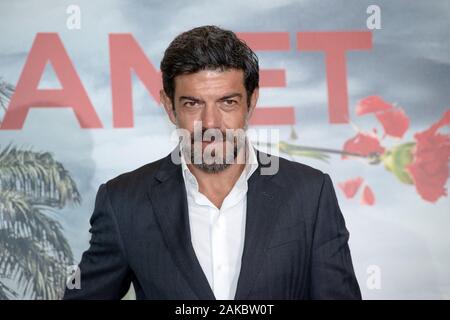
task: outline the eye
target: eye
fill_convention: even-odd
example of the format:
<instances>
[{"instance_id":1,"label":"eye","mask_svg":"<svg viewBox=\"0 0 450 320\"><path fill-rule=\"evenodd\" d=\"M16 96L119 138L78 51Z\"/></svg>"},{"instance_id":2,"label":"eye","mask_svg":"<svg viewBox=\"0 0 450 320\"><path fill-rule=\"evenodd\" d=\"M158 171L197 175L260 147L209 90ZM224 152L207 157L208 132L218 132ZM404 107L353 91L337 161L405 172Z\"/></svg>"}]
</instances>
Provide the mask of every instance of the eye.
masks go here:
<instances>
[{"instance_id":1,"label":"eye","mask_svg":"<svg viewBox=\"0 0 450 320\"><path fill-rule=\"evenodd\" d=\"M198 101L188 101L184 103L184 106L189 107L197 107L199 105Z\"/></svg>"},{"instance_id":2,"label":"eye","mask_svg":"<svg viewBox=\"0 0 450 320\"><path fill-rule=\"evenodd\" d=\"M227 106L232 106L238 103L236 102L238 101L231 99L226 99L228 100L224 100L224 104Z\"/></svg>"}]
</instances>

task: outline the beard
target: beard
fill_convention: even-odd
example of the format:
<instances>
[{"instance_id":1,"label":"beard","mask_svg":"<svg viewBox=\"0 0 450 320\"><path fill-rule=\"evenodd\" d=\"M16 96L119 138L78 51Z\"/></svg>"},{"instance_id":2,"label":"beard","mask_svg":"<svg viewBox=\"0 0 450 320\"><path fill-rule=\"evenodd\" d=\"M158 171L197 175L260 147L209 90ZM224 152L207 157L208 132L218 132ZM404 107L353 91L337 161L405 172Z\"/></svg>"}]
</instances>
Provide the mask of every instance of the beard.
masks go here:
<instances>
[{"instance_id":1,"label":"beard","mask_svg":"<svg viewBox=\"0 0 450 320\"><path fill-rule=\"evenodd\" d=\"M219 173L229 168L232 164L241 163L245 163L245 154L246 138L245 134L247 127L247 120L243 129L227 129L226 132L219 129L209 129L194 127L194 133L190 135L190 139L182 139L181 144L184 158L197 168L207 173ZM204 141L210 143L203 148L202 147Z\"/></svg>"}]
</instances>

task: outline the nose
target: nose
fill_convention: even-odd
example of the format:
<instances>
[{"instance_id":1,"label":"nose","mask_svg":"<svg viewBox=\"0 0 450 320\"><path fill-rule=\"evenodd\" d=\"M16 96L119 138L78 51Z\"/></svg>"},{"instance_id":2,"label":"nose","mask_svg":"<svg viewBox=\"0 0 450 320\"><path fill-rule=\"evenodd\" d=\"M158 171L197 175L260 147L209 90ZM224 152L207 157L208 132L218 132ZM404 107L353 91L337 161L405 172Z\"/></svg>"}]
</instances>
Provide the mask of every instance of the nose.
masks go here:
<instances>
[{"instance_id":1,"label":"nose","mask_svg":"<svg viewBox=\"0 0 450 320\"><path fill-rule=\"evenodd\" d=\"M217 107L213 104L206 104L202 111L202 115L201 119L203 128L209 129L212 128L220 128L221 124L221 114Z\"/></svg>"}]
</instances>

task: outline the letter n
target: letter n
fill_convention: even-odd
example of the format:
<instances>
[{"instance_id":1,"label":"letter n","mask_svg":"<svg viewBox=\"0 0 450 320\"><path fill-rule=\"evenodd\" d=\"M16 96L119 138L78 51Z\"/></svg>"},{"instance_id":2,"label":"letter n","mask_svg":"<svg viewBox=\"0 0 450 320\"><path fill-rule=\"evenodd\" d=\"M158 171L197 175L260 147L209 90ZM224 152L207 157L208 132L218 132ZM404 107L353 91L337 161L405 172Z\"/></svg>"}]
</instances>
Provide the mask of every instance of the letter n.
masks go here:
<instances>
[{"instance_id":1,"label":"letter n","mask_svg":"<svg viewBox=\"0 0 450 320\"><path fill-rule=\"evenodd\" d=\"M132 87L131 74L131 70L134 70L139 78L156 101L159 103L159 92L162 87L161 76L158 70L153 66L135 40L130 34L111 34L109 38L110 46L111 79L113 112L113 126L117 128L122 127L133 127Z\"/></svg>"}]
</instances>

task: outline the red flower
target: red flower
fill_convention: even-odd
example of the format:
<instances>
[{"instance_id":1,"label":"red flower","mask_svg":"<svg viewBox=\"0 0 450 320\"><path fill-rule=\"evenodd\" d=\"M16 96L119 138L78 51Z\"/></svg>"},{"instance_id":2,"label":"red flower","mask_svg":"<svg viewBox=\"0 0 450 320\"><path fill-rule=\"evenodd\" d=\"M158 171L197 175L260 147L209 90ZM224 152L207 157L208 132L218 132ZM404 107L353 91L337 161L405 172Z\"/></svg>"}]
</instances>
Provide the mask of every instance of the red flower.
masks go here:
<instances>
[{"instance_id":1,"label":"red flower","mask_svg":"<svg viewBox=\"0 0 450 320\"><path fill-rule=\"evenodd\" d=\"M437 130L446 125L450 125L450 109L444 113L444 117L434 124L427 130L415 134L416 144L415 149L413 152L414 158L412 163L406 167L413 180L417 191L423 199L431 202L435 202L442 196L448 195L445 186L449 173L448 163L450 156L450 135L439 134Z\"/></svg>"},{"instance_id":2,"label":"red flower","mask_svg":"<svg viewBox=\"0 0 450 320\"><path fill-rule=\"evenodd\" d=\"M349 179L343 182L339 183L338 184L338 185L344 193L347 199L348 198L353 198L356 193L361 185L363 181L363 178L359 177L358 177L354 179Z\"/></svg>"},{"instance_id":3,"label":"red flower","mask_svg":"<svg viewBox=\"0 0 450 320\"><path fill-rule=\"evenodd\" d=\"M369 113L374 113L376 112L389 110L393 107L392 106L391 104L387 103L381 98L377 96L369 96L359 101L356 107L356 114L359 116Z\"/></svg>"},{"instance_id":4,"label":"red flower","mask_svg":"<svg viewBox=\"0 0 450 320\"><path fill-rule=\"evenodd\" d=\"M375 113L375 115L383 127L385 134L388 135L401 138L407 130L409 126L409 119L405 113L402 108L393 107L393 105L386 102L380 97L376 96L369 96L359 101L356 107L356 114L359 116L370 113Z\"/></svg>"},{"instance_id":5,"label":"red flower","mask_svg":"<svg viewBox=\"0 0 450 320\"><path fill-rule=\"evenodd\" d=\"M382 154L385 149L381 146L379 141L377 137L373 135L364 133L358 133L356 136L346 141L343 148L345 152L355 153L363 156L367 156L370 154L375 153ZM348 158L346 155L342 155L342 159Z\"/></svg>"},{"instance_id":6,"label":"red flower","mask_svg":"<svg viewBox=\"0 0 450 320\"><path fill-rule=\"evenodd\" d=\"M388 135L400 138L402 138L404 134L407 130L409 126L409 119L405 113L402 108L395 108L384 112L376 113L376 117L380 122L383 127L385 134Z\"/></svg>"},{"instance_id":7,"label":"red flower","mask_svg":"<svg viewBox=\"0 0 450 320\"><path fill-rule=\"evenodd\" d=\"M363 192L363 194L361 198L361 203L365 205L369 205L371 206L375 203L375 199L374 194L370 187L369 186L365 186Z\"/></svg>"},{"instance_id":8,"label":"red flower","mask_svg":"<svg viewBox=\"0 0 450 320\"><path fill-rule=\"evenodd\" d=\"M360 188L364 181L363 177L359 177L347 180L337 184L344 193L347 198L353 198ZM360 199L361 204L366 205L373 205L375 202L375 197L373 192L369 186L365 183Z\"/></svg>"}]
</instances>

